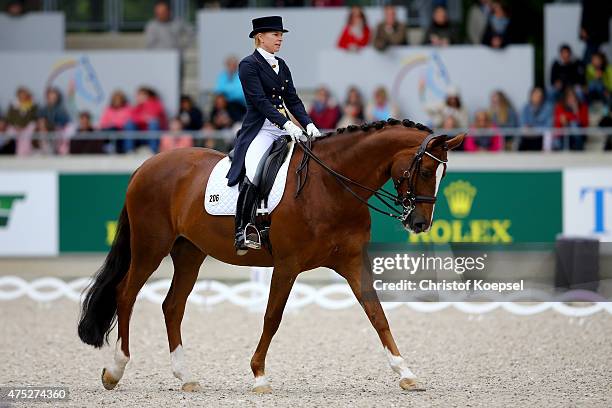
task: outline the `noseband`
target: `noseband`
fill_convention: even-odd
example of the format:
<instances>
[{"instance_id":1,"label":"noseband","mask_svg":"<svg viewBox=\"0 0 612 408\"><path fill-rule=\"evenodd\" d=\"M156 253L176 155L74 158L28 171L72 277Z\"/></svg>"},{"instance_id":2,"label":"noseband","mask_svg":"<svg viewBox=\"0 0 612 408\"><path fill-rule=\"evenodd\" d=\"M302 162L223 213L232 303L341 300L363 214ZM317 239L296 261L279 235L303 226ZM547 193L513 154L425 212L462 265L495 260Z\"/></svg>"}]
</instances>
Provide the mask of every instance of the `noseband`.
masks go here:
<instances>
[{"instance_id":1,"label":"noseband","mask_svg":"<svg viewBox=\"0 0 612 408\"><path fill-rule=\"evenodd\" d=\"M300 173L305 168L307 169L307 159L311 158L320 165L329 173L348 191L361 202L377 212L398 220L405 224L418 203L425 203L434 204L436 201L436 196L427 196L415 195L416 187L416 181L421 169L423 156L427 155L444 166L443 177L446 172L447 160L443 160L436 157L427 151L428 144L434 139L445 135L437 134L430 134L423 140L412 161L409 169L403 171L402 175L397 179L393 179L396 195L382 188L377 191L361 184L333 170L312 152L311 147L312 140L309 136L307 142L297 141L298 144L304 152L305 156L302 162L296 172ZM356 193L349 185L353 185L370 192L394 213L389 212L373 206ZM408 187L404 194L400 193L401 185L408 181ZM298 195L303 185L298 173L298 188L295 196ZM402 206L402 211L398 211L393 204Z\"/></svg>"}]
</instances>

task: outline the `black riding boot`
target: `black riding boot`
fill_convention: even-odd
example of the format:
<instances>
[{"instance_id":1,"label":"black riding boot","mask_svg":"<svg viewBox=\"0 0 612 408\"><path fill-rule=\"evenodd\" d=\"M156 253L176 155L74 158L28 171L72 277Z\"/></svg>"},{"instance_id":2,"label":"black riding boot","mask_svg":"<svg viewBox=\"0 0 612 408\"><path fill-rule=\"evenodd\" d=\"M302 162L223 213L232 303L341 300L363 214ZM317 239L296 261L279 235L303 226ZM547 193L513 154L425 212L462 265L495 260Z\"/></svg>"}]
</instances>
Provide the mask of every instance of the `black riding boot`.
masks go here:
<instances>
[{"instance_id":1,"label":"black riding boot","mask_svg":"<svg viewBox=\"0 0 612 408\"><path fill-rule=\"evenodd\" d=\"M245 240L245 230L248 224L254 224L258 194L257 186L251 183L246 176L240 186L239 196L237 201L235 223L235 247L238 255L245 255L249 248L254 249L259 249L260 245L260 240L258 235L255 230L247 232L246 243ZM252 245L247 246L247 242Z\"/></svg>"}]
</instances>

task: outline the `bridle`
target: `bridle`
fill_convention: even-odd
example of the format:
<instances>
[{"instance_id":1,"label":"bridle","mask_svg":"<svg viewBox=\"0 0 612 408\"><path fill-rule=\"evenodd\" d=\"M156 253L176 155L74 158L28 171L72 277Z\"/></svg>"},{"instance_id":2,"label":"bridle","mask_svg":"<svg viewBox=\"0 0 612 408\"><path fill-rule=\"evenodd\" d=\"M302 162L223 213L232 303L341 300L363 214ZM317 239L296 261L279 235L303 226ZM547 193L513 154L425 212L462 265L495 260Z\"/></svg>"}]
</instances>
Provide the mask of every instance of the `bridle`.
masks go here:
<instances>
[{"instance_id":1,"label":"bridle","mask_svg":"<svg viewBox=\"0 0 612 408\"><path fill-rule=\"evenodd\" d=\"M439 159L427 151L428 145L433 139L445 136L441 134L430 134L422 142L413 159L409 168L403 171L401 177L392 180L396 191L396 195L382 188L377 191L361 184L333 170L312 152L312 139L308 137L307 142L297 141L304 153L302 160L296 171L298 178L298 186L295 196L298 196L305 182L308 168L308 159L312 158L316 162L335 178L342 186L361 202L377 212L401 221L405 225L418 203L436 204L436 196L415 195L417 178L420 173L423 157L427 155L443 166L442 178L446 174L447 160ZM371 193L393 212L389 212L374 206L360 196L351 188L349 184L356 186ZM405 193L400 192L401 186L407 182L408 186ZM400 212L394 204L403 207ZM303 169L305 173L302 181L302 174Z\"/></svg>"}]
</instances>

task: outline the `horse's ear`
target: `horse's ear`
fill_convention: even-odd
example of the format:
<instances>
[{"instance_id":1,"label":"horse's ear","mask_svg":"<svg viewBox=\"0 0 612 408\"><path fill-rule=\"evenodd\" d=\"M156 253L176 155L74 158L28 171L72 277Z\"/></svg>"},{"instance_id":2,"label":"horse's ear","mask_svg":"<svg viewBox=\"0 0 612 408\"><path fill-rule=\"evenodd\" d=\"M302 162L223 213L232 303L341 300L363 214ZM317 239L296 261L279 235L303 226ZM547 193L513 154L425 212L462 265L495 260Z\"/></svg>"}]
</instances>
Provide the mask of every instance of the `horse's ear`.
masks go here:
<instances>
[{"instance_id":1,"label":"horse's ear","mask_svg":"<svg viewBox=\"0 0 612 408\"><path fill-rule=\"evenodd\" d=\"M463 141L466 135L466 133L459 134L451 139L447 141L447 144L448 150L452 150L460 146Z\"/></svg>"}]
</instances>

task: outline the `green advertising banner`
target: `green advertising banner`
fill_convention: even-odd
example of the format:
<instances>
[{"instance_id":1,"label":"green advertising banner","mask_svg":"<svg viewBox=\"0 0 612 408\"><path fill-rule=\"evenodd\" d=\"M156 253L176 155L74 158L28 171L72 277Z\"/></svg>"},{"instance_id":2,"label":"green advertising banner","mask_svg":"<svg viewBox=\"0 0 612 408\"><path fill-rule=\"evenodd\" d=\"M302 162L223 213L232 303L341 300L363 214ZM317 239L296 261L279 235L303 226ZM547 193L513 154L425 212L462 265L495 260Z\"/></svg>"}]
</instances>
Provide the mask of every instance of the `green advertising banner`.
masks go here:
<instances>
[{"instance_id":1,"label":"green advertising banner","mask_svg":"<svg viewBox=\"0 0 612 408\"><path fill-rule=\"evenodd\" d=\"M515 242L553 242L557 234L562 232L562 173L558 171L546 172L449 172L440 185L434 216L434 223L427 233L411 234L404 230L400 222L372 211L372 242L422 242L429 243L470 242L503 244ZM388 183L386 188L394 192L392 183ZM372 204L376 205L376 200L370 200Z\"/></svg>"},{"instance_id":2,"label":"green advertising banner","mask_svg":"<svg viewBox=\"0 0 612 408\"><path fill-rule=\"evenodd\" d=\"M107 252L114 237L117 219L125 200L125 194L130 176L129 174L61 174L59 178L60 204L59 208L60 218L60 252Z\"/></svg>"},{"instance_id":3,"label":"green advertising banner","mask_svg":"<svg viewBox=\"0 0 612 408\"><path fill-rule=\"evenodd\" d=\"M429 243L468 242L500 244L522 242L553 242L557 234L562 232L562 179L560 171L546 172L449 172L440 186L434 217L434 223L429 232L420 234L409 234L397 220L372 212L372 242L422 242ZM126 190L130 175L126 174L63 174L59 176L60 189L60 252L107 252L115 234L116 221L124 202ZM394 191L390 182L385 188ZM376 200L371 200L372 204L376 205Z\"/></svg>"}]
</instances>

